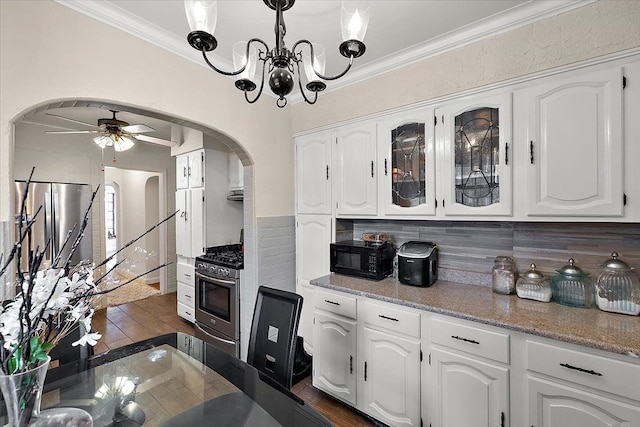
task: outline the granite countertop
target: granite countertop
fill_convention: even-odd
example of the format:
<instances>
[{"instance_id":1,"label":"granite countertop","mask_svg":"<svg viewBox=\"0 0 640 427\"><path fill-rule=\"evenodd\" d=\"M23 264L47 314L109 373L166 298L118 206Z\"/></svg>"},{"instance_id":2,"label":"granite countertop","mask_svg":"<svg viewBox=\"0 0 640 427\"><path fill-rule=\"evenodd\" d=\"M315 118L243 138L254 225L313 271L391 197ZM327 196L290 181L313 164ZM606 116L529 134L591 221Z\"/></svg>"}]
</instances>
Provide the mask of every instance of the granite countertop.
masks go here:
<instances>
[{"instance_id":1,"label":"granite countertop","mask_svg":"<svg viewBox=\"0 0 640 427\"><path fill-rule=\"evenodd\" d=\"M389 278L379 281L374 281L332 273L311 281L312 285L376 299L419 309L483 323L535 335L635 357L640 357L640 317L628 315L604 312L596 308L587 309L564 306L556 303L546 303L519 298L515 295L503 295L494 293L490 287L467 285L437 280L431 287L417 287L400 284L396 279Z\"/></svg>"}]
</instances>

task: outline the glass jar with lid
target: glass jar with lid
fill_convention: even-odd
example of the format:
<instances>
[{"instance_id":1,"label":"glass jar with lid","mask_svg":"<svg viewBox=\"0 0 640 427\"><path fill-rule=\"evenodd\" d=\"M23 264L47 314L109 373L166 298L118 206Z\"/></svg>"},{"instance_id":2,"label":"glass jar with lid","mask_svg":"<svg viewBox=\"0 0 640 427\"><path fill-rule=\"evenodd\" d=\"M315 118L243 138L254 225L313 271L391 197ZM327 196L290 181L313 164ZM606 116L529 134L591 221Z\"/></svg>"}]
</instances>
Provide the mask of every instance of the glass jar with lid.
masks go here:
<instances>
[{"instance_id":1,"label":"glass jar with lid","mask_svg":"<svg viewBox=\"0 0 640 427\"><path fill-rule=\"evenodd\" d=\"M610 259L605 262L596 282L596 296L597 304L600 310L625 314L636 315L640 314L640 280L634 272L624 261L620 260L617 252L613 252Z\"/></svg>"},{"instance_id":2,"label":"glass jar with lid","mask_svg":"<svg viewBox=\"0 0 640 427\"><path fill-rule=\"evenodd\" d=\"M557 274L552 279L552 297L553 301L569 306L589 308L594 306L595 302L595 287L588 273L584 272L579 267L575 265L575 260L571 257L568 264L557 270Z\"/></svg>"},{"instance_id":3,"label":"glass jar with lid","mask_svg":"<svg viewBox=\"0 0 640 427\"><path fill-rule=\"evenodd\" d=\"M494 261L494 265L492 271L492 288L494 292L502 294L511 294L515 293L516 275L516 270L513 258L509 256L497 256Z\"/></svg>"},{"instance_id":4,"label":"glass jar with lid","mask_svg":"<svg viewBox=\"0 0 640 427\"><path fill-rule=\"evenodd\" d=\"M521 298L545 302L550 302L552 293L550 280L535 268L536 266L533 262L530 266L530 270L521 275L516 284L516 294Z\"/></svg>"}]
</instances>

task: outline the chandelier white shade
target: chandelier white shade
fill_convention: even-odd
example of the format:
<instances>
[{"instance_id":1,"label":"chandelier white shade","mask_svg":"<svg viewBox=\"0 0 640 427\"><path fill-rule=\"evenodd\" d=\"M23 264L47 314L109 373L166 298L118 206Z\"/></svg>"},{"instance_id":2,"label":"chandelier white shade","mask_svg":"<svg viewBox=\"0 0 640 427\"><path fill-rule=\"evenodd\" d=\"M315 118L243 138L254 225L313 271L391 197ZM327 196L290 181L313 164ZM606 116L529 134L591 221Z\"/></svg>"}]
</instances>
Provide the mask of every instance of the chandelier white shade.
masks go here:
<instances>
[{"instance_id":1,"label":"chandelier white shade","mask_svg":"<svg viewBox=\"0 0 640 427\"><path fill-rule=\"evenodd\" d=\"M335 80L343 76L350 70L354 59L364 55L366 48L364 42L369 16L368 1L343 1L341 7L342 42L338 47L340 54L349 60L345 69L336 75L325 76L325 52L324 48L305 39L297 41L290 50L286 47L284 39L286 28L282 12L289 10L294 4L296 0L262 0L268 7L276 12L275 35L275 47L271 48L262 39L252 38L247 42L233 43L233 71L224 71L213 65L207 57L207 53L216 49L218 42L214 35L218 12L217 1L191 0L184 0L185 11L191 31L186 39L194 49L202 52L203 58L207 65L219 74L236 77L235 86L245 94L245 99L250 103L256 102L261 96L266 78L271 91L277 96L276 105L281 108L287 104L286 96L293 90L296 82L305 101L313 105L317 100L318 93L326 88L326 81ZM259 89L254 98L249 98L249 93Z\"/></svg>"},{"instance_id":2,"label":"chandelier white shade","mask_svg":"<svg viewBox=\"0 0 640 427\"><path fill-rule=\"evenodd\" d=\"M132 138L124 135L119 135L115 133L113 134L105 135L101 135L94 138L94 142L101 148L112 147L118 152L126 151L130 149L134 146L134 142Z\"/></svg>"}]
</instances>

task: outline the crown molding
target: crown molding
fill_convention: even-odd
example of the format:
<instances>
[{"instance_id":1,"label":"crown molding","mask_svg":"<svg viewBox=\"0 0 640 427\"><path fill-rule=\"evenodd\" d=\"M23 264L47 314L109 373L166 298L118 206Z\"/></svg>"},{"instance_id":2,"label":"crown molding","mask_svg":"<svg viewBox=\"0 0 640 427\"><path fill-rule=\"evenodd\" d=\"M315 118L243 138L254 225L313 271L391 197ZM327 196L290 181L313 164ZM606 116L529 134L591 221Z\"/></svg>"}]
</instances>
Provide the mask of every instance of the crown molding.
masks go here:
<instances>
[{"instance_id":1,"label":"crown molding","mask_svg":"<svg viewBox=\"0 0 640 427\"><path fill-rule=\"evenodd\" d=\"M324 93L333 92L382 74L499 34L528 25L534 22L590 4L598 0L566 0L538 1L532 0L523 5L492 16L478 22L408 48L373 62L358 67L330 85ZM58 3L132 35L204 67L209 68L202 59L201 54L192 48L181 38L148 21L142 19L111 3L97 0L53 0ZM209 59L218 67L224 69L232 69L232 63L210 52ZM289 104L304 102L302 95L296 91L288 96ZM276 98L266 90L262 93Z\"/></svg>"}]
</instances>

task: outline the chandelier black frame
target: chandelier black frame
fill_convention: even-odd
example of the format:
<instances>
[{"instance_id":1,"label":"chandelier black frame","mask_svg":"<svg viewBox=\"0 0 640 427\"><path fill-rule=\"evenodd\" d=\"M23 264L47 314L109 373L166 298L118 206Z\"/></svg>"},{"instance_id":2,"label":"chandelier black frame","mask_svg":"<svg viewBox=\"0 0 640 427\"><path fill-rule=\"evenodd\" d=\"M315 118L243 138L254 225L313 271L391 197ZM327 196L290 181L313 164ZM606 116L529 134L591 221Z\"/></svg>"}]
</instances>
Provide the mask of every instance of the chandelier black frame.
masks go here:
<instances>
[{"instance_id":1,"label":"chandelier black frame","mask_svg":"<svg viewBox=\"0 0 640 427\"><path fill-rule=\"evenodd\" d=\"M236 79L235 85L238 89L243 91L247 102L254 103L260 98L264 87L265 72L268 68L269 75L269 85L273 93L278 96L275 104L282 109L287 103L286 97L292 90L295 84L293 74L297 77L299 89L305 101L310 104L316 104L318 93L326 89L325 81L330 81L338 79L345 75L352 67L354 59L365 54L366 46L361 40L351 39L342 42L339 46L339 53L350 61L343 71L333 76L326 76L315 70L316 62L314 47L310 41L303 39L296 42L290 51L285 44L286 26L284 21L283 12L289 10L294 4L296 0L262 0L269 8L276 11L275 35L276 43L274 49L269 49L267 43L258 38L252 38L247 42L244 65L236 71L225 71L218 68L208 59L207 53L216 49L217 41L215 37L207 31L199 30L191 31L188 35L187 40L194 49L201 51L205 62L210 68L219 73L228 76L236 76L244 72L249 64L251 45L257 45L257 60L262 63L262 76L258 93L253 99L249 98L249 92L253 92L257 86L253 81L247 78ZM319 78L308 82L304 87L314 95L307 96L302 83L300 66L303 61L303 49L306 44L310 50L311 65L314 69L314 74Z\"/></svg>"}]
</instances>

